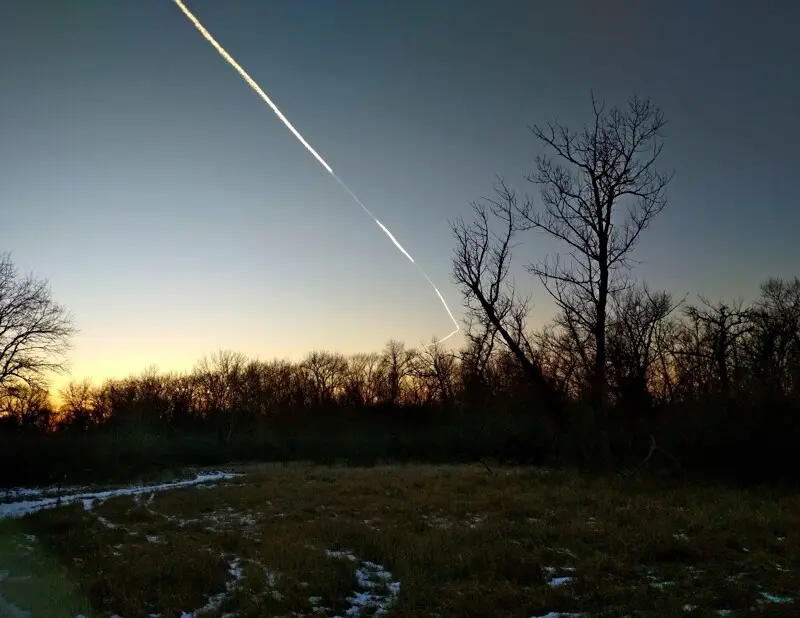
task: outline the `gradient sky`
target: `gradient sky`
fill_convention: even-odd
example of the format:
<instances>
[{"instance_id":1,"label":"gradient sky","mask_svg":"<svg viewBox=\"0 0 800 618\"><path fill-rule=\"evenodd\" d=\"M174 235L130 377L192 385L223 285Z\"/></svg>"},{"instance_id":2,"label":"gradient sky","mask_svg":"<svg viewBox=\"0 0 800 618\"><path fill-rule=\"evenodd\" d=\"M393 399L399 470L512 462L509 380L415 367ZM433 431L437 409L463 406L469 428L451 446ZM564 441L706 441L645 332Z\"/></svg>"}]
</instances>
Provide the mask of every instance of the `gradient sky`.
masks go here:
<instances>
[{"instance_id":1,"label":"gradient sky","mask_svg":"<svg viewBox=\"0 0 800 618\"><path fill-rule=\"evenodd\" d=\"M202 355L226 347L264 358L298 358L314 348L351 352L377 350L391 337L413 345L450 331L449 319L425 280L204 39L170 0L4 0L0 20L0 251L10 250L19 269L50 280L55 298L73 311L79 331L72 356L73 377L124 375L156 362L164 370L189 368ZM610 103L623 104L631 93L652 97L669 119L663 165L676 170L667 208L642 239L637 275L680 296L702 292L713 298L751 297L765 277L798 275L800 211L795 177L800 169L800 37L800 3L793 1L548 2L497 0L186 0L187 6L264 89L298 129L434 279L456 314L461 315L459 291L450 281L452 240L448 221L468 212L469 201L489 194L498 173L521 191L536 190L522 180L540 149L526 126L555 118L578 127L590 115L590 88ZM551 306L540 286L532 282L535 326L550 318ZM531 235L524 257L538 257L557 246Z\"/></svg>"}]
</instances>

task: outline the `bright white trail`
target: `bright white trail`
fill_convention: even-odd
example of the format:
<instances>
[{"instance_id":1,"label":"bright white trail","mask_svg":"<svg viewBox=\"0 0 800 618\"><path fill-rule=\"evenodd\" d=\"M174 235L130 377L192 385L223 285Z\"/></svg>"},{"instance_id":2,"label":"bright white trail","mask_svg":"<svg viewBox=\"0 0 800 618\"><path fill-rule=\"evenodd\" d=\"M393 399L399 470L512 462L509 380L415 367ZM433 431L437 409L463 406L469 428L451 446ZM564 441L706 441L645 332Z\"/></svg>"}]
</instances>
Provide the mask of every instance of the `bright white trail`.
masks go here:
<instances>
[{"instance_id":1,"label":"bright white trail","mask_svg":"<svg viewBox=\"0 0 800 618\"><path fill-rule=\"evenodd\" d=\"M336 174L331 167L313 148L294 127L264 91L260 87L236 61L214 38L210 33L188 9L181 0L174 0L175 3L203 36L240 75L255 92L261 97L284 124L300 142L355 201L375 222L401 252L417 267L434 290L441 301L455 327L453 331L443 338L439 342L445 341L457 333L461 329L442 295L425 271L421 268L393 235L362 202L355 194Z\"/></svg>"}]
</instances>

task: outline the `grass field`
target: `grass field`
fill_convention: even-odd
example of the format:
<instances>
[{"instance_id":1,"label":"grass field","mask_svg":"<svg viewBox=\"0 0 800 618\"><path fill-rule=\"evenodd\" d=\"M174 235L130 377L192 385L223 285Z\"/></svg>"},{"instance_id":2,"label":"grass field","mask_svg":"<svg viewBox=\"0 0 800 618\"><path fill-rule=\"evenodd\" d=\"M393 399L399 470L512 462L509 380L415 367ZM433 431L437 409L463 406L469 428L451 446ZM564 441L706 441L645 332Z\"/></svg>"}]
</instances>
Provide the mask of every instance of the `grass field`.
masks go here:
<instances>
[{"instance_id":1,"label":"grass field","mask_svg":"<svg viewBox=\"0 0 800 618\"><path fill-rule=\"evenodd\" d=\"M389 466L364 469L299 466L240 466L232 479L169 490L140 489L135 495L107 494L104 500L85 499L28 515L0 520L0 616L61 618L159 615L163 618L310 616L464 617L601 616L799 616L800 607L800 495L687 486L669 487L650 481L589 477L570 472L498 468L490 475L483 466ZM10 493L5 502L24 498Z\"/></svg>"}]
</instances>

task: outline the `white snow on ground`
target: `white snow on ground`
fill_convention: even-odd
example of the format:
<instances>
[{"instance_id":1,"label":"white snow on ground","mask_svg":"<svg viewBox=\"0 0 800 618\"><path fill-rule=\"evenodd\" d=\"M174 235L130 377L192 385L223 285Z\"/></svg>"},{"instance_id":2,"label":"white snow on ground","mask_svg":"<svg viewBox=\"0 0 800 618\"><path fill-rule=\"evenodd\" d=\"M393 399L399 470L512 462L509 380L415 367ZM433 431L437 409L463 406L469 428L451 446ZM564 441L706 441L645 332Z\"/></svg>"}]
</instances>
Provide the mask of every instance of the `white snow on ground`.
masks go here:
<instances>
[{"instance_id":1,"label":"white snow on ground","mask_svg":"<svg viewBox=\"0 0 800 618\"><path fill-rule=\"evenodd\" d=\"M76 502L81 501L87 510L91 510L93 500L102 501L112 497L124 495L138 495L143 493L163 491L183 487L231 479L236 475L226 472L214 472L212 473L200 473L193 479L189 479L156 485L144 485L127 487L104 491L73 493L69 494L63 493L58 497L46 497L35 500L13 502L0 504L0 519L8 517L19 517L45 509Z\"/></svg>"},{"instance_id":2,"label":"white snow on ground","mask_svg":"<svg viewBox=\"0 0 800 618\"><path fill-rule=\"evenodd\" d=\"M663 590L668 587L674 585L675 582L671 581L659 581L657 578L650 576L651 581L650 586L659 590Z\"/></svg>"},{"instance_id":3,"label":"white snow on ground","mask_svg":"<svg viewBox=\"0 0 800 618\"><path fill-rule=\"evenodd\" d=\"M86 487L80 486L64 487L52 486L44 488L22 488L24 487L0 489L0 497L4 501L16 501L23 498L37 497L56 496L60 494L71 494L80 492L86 490Z\"/></svg>"},{"instance_id":4,"label":"white snow on ground","mask_svg":"<svg viewBox=\"0 0 800 618\"><path fill-rule=\"evenodd\" d=\"M791 603L795 600L789 597L785 597L774 595L769 593L761 592L761 599L759 602L762 604L784 604Z\"/></svg>"},{"instance_id":5,"label":"white snow on ground","mask_svg":"<svg viewBox=\"0 0 800 618\"><path fill-rule=\"evenodd\" d=\"M429 515L424 513L421 517L424 522L431 528L446 530L450 529L459 522L455 522L440 514L436 513ZM483 516L471 513L467 513L461 524L471 529L478 529L483 523L485 518Z\"/></svg>"},{"instance_id":6,"label":"white snow on ground","mask_svg":"<svg viewBox=\"0 0 800 618\"><path fill-rule=\"evenodd\" d=\"M350 605L345 615L351 618L357 618L363 615L376 616L385 615L396 600L400 592L401 583L392 581L392 574L379 564L363 560L355 571L356 578L360 591L354 591L353 596L346 599ZM326 550L326 556L333 558L345 559L353 562L359 561L351 552ZM321 603L321 598L313 597L308 600L312 603L314 613L322 613L328 610L311 601L313 599ZM344 618L339 615L333 618Z\"/></svg>"},{"instance_id":7,"label":"white snow on ground","mask_svg":"<svg viewBox=\"0 0 800 618\"><path fill-rule=\"evenodd\" d=\"M574 572L576 568L570 567L562 567L546 566L542 568L547 578L549 578L548 584L552 587L558 587L567 585L574 580L574 577L566 576L556 576L560 572ZM583 618L588 615L583 613L555 612L550 612L540 616L534 616L530 618ZM567 550L558 553L566 553L570 555L575 555Z\"/></svg>"},{"instance_id":8,"label":"white snow on ground","mask_svg":"<svg viewBox=\"0 0 800 618\"><path fill-rule=\"evenodd\" d=\"M445 530L452 528L452 523L445 518L441 516L437 515L429 515L423 514L422 519L429 527L434 528Z\"/></svg>"},{"instance_id":9,"label":"white snow on ground","mask_svg":"<svg viewBox=\"0 0 800 618\"><path fill-rule=\"evenodd\" d=\"M575 569L571 567L559 567L547 566L542 568L549 580L548 584L552 587L559 587L570 583L574 578L570 576L557 576L557 572L574 572Z\"/></svg>"},{"instance_id":10,"label":"white snow on ground","mask_svg":"<svg viewBox=\"0 0 800 618\"><path fill-rule=\"evenodd\" d=\"M347 559L354 562L358 560L353 554L349 552L339 551L326 550L326 556L333 558L342 558Z\"/></svg>"},{"instance_id":11,"label":"white snow on ground","mask_svg":"<svg viewBox=\"0 0 800 618\"><path fill-rule=\"evenodd\" d=\"M547 549L550 551L564 555L566 555L572 558L576 558L577 557L575 553L570 550L566 548L555 548L549 547L545 549Z\"/></svg>"},{"instance_id":12,"label":"white snow on ground","mask_svg":"<svg viewBox=\"0 0 800 618\"><path fill-rule=\"evenodd\" d=\"M197 525L210 532L221 532L235 529L241 532L242 536L253 541L258 541L261 537L260 525L265 516L257 511L238 511L229 505L193 518L182 518L159 511L152 507L155 495L151 493L150 497L143 504L141 500L136 501L151 514L164 519L182 528L191 525ZM208 487L211 485L196 485Z\"/></svg>"},{"instance_id":13,"label":"white snow on ground","mask_svg":"<svg viewBox=\"0 0 800 618\"><path fill-rule=\"evenodd\" d=\"M238 586L243 577L243 569L241 565L241 561L238 557L234 557L229 563L229 573L232 577L226 584L226 590L211 597L205 606L191 612L182 612L180 618L195 618L199 614L217 611L224 601L227 595Z\"/></svg>"}]
</instances>

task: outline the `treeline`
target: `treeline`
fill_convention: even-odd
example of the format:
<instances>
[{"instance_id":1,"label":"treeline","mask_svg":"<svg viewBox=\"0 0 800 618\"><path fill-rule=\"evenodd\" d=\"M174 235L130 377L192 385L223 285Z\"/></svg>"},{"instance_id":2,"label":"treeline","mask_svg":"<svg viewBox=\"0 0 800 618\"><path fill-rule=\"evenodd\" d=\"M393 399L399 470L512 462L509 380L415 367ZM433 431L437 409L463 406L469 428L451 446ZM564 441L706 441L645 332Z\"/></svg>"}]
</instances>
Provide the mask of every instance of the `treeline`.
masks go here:
<instances>
[{"instance_id":1,"label":"treeline","mask_svg":"<svg viewBox=\"0 0 800 618\"><path fill-rule=\"evenodd\" d=\"M7 439L42 434L44 451L35 454L52 465L52 444L60 444L62 464L49 470L102 474L109 466L136 471L145 451L153 465L218 462L231 458L282 460L294 458L365 463L386 460L473 461L485 457L521 463L568 463L598 465L584 448L587 441L596 444L601 434L612 464L620 470L634 466L656 446L646 465L681 474L716 473L753 481L766 475L787 477L797 472L795 450L800 430L800 279L767 281L753 304L700 301L694 304L675 303L667 292L652 293L642 285L615 295L609 317L607 349L608 402L604 418L591 413L591 342L577 347L562 319L530 336L531 354L553 392L563 401L571 432L557 430L539 388L533 389L520 361L490 332L478 337L470 328L466 347L455 353L436 343L415 350L391 340L380 353L346 355L314 351L301 362L255 360L224 350L201 360L192 371L179 374L148 369L140 375L94 385L88 380L70 383L60 394L62 405L54 410L43 387L19 386L4 397L2 427ZM20 452L12 453L8 444L4 468L18 477Z\"/></svg>"},{"instance_id":2,"label":"treeline","mask_svg":"<svg viewBox=\"0 0 800 618\"><path fill-rule=\"evenodd\" d=\"M95 385L88 381L70 384L61 394L62 406L52 410L40 376L58 367L74 329L67 310L53 302L45 282L18 275L8 255L0 259L0 483L60 478L122 477L172 465L220 463L237 459L337 461L364 464L385 460L474 461L486 457L512 462L580 465L630 475L644 469L680 476L718 476L741 481L796 480L800 467L795 448L800 438L800 280L770 279L751 303L677 299L667 292L653 291L633 277L634 251L647 229L667 204L667 187L674 175L659 168L666 117L650 100L631 96L626 107L608 107L592 95L592 119L579 132L556 122L530 127L542 150L529 180L539 188L539 199L522 198L500 178L493 197L473 203L472 220L452 222L454 242L452 278L464 296L466 345L456 353L437 343L415 349L391 340L380 353L345 356L329 352L311 352L302 362L258 361L227 350L204 359L186 374L161 374L153 368L138 376ZM528 323L530 305L511 275L514 248L535 232L558 242L563 250L526 269L556 303L554 322L537 331Z\"/></svg>"}]
</instances>

